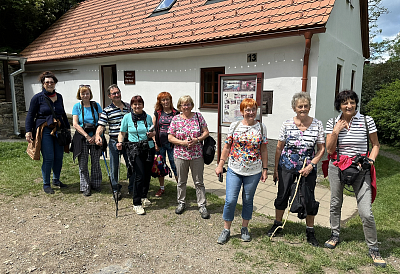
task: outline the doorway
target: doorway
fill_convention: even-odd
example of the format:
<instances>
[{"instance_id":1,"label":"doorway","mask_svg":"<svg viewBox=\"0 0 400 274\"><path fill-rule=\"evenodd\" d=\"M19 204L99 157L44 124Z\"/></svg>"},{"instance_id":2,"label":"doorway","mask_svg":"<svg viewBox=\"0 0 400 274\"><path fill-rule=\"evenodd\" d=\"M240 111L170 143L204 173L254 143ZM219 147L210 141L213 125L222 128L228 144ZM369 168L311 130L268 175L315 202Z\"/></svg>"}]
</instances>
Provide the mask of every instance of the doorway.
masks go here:
<instances>
[{"instance_id":1,"label":"doorway","mask_svg":"<svg viewBox=\"0 0 400 274\"><path fill-rule=\"evenodd\" d=\"M108 87L113 84L117 84L117 75L116 66L115 64L113 65L101 65L101 71L102 85L101 96L102 104L102 108L111 104L111 101L108 96L107 91Z\"/></svg>"}]
</instances>

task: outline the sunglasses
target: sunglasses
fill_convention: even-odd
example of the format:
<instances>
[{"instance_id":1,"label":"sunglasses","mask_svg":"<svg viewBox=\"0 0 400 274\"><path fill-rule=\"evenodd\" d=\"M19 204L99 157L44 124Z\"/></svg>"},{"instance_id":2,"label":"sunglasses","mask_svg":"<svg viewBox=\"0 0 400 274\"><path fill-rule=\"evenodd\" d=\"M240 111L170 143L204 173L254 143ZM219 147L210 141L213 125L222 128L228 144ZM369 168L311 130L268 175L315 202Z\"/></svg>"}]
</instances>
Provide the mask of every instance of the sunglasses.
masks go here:
<instances>
[{"instance_id":1,"label":"sunglasses","mask_svg":"<svg viewBox=\"0 0 400 274\"><path fill-rule=\"evenodd\" d=\"M82 87L90 88L90 85L79 85L79 88L84 88Z\"/></svg>"}]
</instances>

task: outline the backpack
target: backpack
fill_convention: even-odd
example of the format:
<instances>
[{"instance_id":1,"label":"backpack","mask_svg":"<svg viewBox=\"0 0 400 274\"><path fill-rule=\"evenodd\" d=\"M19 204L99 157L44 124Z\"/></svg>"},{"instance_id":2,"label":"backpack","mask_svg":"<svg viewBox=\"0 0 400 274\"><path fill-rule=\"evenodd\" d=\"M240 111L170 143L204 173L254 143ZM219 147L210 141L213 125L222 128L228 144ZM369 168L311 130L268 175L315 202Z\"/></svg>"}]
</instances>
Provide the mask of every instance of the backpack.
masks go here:
<instances>
[{"instance_id":1,"label":"backpack","mask_svg":"<svg viewBox=\"0 0 400 274\"><path fill-rule=\"evenodd\" d=\"M215 155L216 147L216 141L210 136L209 136L203 140L203 149L202 147L203 154L204 164L208 165L211 164L214 159ZM196 111L196 115L199 125L200 130L201 128L201 127L198 116L197 112Z\"/></svg>"},{"instance_id":2,"label":"backpack","mask_svg":"<svg viewBox=\"0 0 400 274\"><path fill-rule=\"evenodd\" d=\"M170 178L172 178L172 173L170 169L163 158L160 154L156 154L154 157L153 165L151 171L151 176L155 178L162 177L169 175Z\"/></svg>"}]
</instances>

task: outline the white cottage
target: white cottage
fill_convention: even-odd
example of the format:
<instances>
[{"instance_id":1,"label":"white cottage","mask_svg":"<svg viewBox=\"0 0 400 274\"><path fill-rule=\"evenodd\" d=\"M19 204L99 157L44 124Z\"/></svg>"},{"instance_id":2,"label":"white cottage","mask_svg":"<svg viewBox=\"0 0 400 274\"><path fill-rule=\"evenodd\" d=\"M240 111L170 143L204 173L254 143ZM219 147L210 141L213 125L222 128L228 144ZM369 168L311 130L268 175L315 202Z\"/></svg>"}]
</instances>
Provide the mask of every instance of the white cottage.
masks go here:
<instances>
[{"instance_id":1,"label":"white cottage","mask_svg":"<svg viewBox=\"0 0 400 274\"><path fill-rule=\"evenodd\" d=\"M188 94L195 100L195 110L202 111L211 132L217 132L218 74L263 73L263 92L269 100L268 113L263 115L263 122L268 126L268 138L276 139L282 122L294 115L290 105L291 96L296 92L303 91L310 92L313 102L310 114L324 122L335 114L333 103L336 92L343 89L352 89L360 95L364 60L369 57L368 32L368 0L129 0L109 1L87 0L70 10L21 53L27 59L24 85L27 109L32 96L42 90L37 78L40 72L51 69L58 78L57 91L63 95L66 111L71 113L73 105L77 102L76 93L80 84L91 84L95 100L104 106L109 104L105 91L110 84L117 83L123 93L123 100L128 102L133 95L141 94L144 99L146 112L152 113L157 93L168 90L173 96L175 105L180 96Z\"/></svg>"}]
</instances>

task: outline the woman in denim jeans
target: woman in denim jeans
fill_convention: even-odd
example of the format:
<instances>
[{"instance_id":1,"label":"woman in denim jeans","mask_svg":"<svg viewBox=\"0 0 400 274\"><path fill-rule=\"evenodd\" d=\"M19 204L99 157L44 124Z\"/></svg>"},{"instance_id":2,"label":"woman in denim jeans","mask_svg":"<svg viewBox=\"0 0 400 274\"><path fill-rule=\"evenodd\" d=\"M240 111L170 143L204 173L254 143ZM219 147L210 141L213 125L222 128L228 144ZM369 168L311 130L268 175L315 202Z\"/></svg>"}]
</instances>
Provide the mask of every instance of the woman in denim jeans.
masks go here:
<instances>
[{"instance_id":1,"label":"woman in denim jeans","mask_svg":"<svg viewBox=\"0 0 400 274\"><path fill-rule=\"evenodd\" d=\"M230 236L230 229L233 219L239 193L243 184L242 197L243 204L242 213L242 218L241 239L247 242L251 240L248 230L248 226L249 222L252 217L253 207L253 200L256 189L260 180L264 183L267 178L268 165L267 140L267 131L265 125L256 121L257 104L254 99L244 99L240 105L240 111L243 116L243 120L238 122L231 123L225 145L222 151L219 164L215 171L217 175L222 173L225 162L229 159L226 183L226 199L223 212L224 228L217 241L220 244L225 244L228 240Z\"/></svg>"},{"instance_id":2,"label":"woman in denim jeans","mask_svg":"<svg viewBox=\"0 0 400 274\"><path fill-rule=\"evenodd\" d=\"M158 94L153 119L153 123L155 126L156 135L155 136L155 148L160 154L165 161L167 152L170 165L172 170L175 176L177 182L177 172L174 160L173 153L173 146L168 140L168 131L172 118L180 112L173 108L172 97L170 93L166 92L162 92ZM165 192L164 183L164 177L158 177L160 186L160 188L154 196L159 197Z\"/></svg>"}]
</instances>

